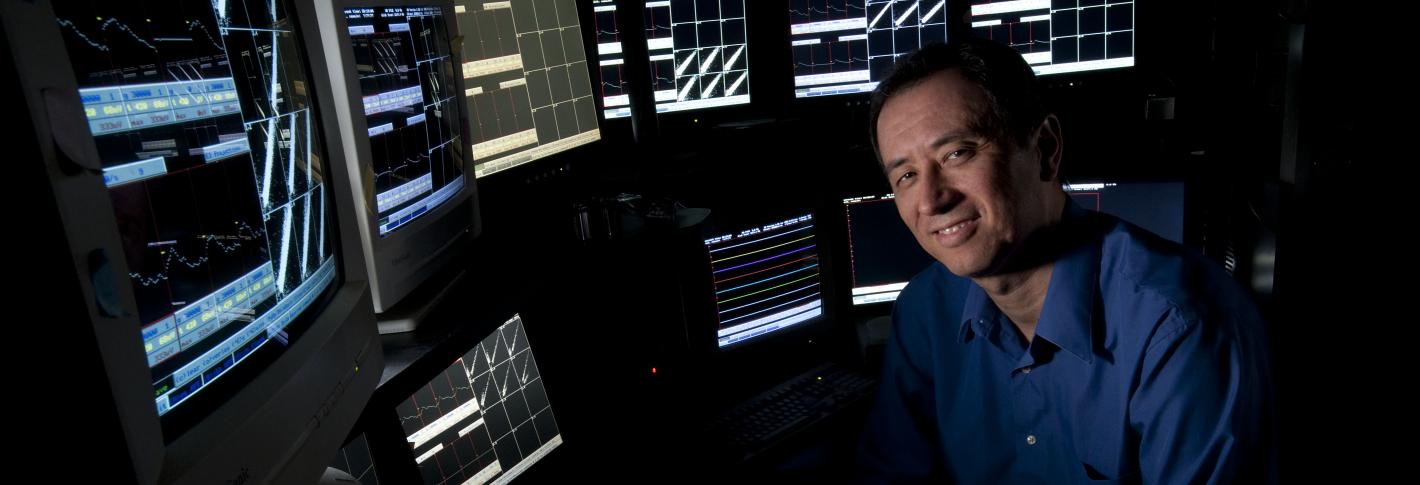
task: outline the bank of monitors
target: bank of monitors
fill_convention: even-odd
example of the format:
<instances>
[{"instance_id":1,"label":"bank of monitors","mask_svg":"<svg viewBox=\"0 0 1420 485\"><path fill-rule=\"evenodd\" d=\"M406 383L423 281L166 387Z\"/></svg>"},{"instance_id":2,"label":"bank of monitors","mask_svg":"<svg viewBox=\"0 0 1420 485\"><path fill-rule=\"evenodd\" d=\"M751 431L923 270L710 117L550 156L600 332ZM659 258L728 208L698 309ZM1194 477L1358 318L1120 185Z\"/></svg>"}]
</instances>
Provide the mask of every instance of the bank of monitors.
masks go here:
<instances>
[{"instance_id":1,"label":"bank of monitors","mask_svg":"<svg viewBox=\"0 0 1420 485\"><path fill-rule=\"evenodd\" d=\"M644 29L648 46L652 87L657 113L746 104L750 103L747 30L744 0L655 0L645 2ZM626 26L616 13L620 2L613 0L594 0L598 60L600 71L599 96L603 97L605 118L630 117L629 97L626 89L621 37L624 30L636 26Z\"/></svg>"},{"instance_id":2,"label":"bank of monitors","mask_svg":"<svg viewBox=\"0 0 1420 485\"><path fill-rule=\"evenodd\" d=\"M515 315L401 403L397 408L401 427L410 446L420 474L425 484L506 483L514 479L561 444L562 439L521 318Z\"/></svg>"},{"instance_id":3,"label":"bank of monitors","mask_svg":"<svg viewBox=\"0 0 1420 485\"><path fill-rule=\"evenodd\" d=\"M910 1L906 0L790 0L788 4L795 96L799 98L871 92L890 69L896 58L931 43L945 43L948 37L947 4L945 0Z\"/></svg>"},{"instance_id":4,"label":"bank of monitors","mask_svg":"<svg viewBox=\"0 0 1420 485\"><path fill-rule=\"evenodd\" d=\"M81 266L102 263L105 275L79 287L104 306L91 313L109 387L139 483L314 481L373 391L378 372L358 371L383 365L360 260L349 256L338 216L350 208L337 206L327 153L308 64L311 34L298 26L296 2L183 0L163 2L38 2L5 4L2 9L17 66L3 66L30 80L26 86L58 86L22 95L60 103L36 117L64 136L70 153L88 153L96 171L53 170L55 196L64 210L66 233L75 255L89 255Z\"/></svg>"},{"instance_id":5,"label":"bank of monitors","mask_svg":"<svg viewBox=\"0 0 1420 485\"><path fill-rule=\"evenodd\" d=\"M969 19L975 36L994 40L1013 46L1040 75L1130 67L1134 65L1135 51L1135 5L1133 1L1082 0L1023 0L1001 1L973 0L969 10Z\"/></svg>"},{"instance_id":6,"label":"bank of monitors","mask_svg":"<svg viewBox=\"0 0 1420 485\"><path fill-rule=\"evenodd\" d=\"M575 0L527 0L491 1L457 0L454 9L458 30L462 38L462 62L460 69L470 121L470 146L476 176L483 177L599 140L600 133L580 22Z\"/></svg>"}]
</instances>

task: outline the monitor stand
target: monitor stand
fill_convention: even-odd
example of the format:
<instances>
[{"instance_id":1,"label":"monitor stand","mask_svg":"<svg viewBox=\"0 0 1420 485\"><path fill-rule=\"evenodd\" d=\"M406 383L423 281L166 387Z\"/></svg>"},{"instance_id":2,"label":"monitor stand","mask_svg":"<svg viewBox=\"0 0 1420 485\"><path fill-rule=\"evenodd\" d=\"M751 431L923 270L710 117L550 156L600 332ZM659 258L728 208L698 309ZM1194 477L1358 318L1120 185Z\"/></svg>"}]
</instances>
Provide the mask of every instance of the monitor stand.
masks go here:
<instances>
[{"instance_id":1,"label":"monitor stand","mask_svg":"<svg viewBox=\"0 0 1420 485\"><path fill-rule=\"evenodd\" d=\"M392 308L376 315L378 323L378 331L381 335L414 331L453 288L458 287L468 271L459 265L450 265L420 286Z\"/></svg>"}]
</instances>

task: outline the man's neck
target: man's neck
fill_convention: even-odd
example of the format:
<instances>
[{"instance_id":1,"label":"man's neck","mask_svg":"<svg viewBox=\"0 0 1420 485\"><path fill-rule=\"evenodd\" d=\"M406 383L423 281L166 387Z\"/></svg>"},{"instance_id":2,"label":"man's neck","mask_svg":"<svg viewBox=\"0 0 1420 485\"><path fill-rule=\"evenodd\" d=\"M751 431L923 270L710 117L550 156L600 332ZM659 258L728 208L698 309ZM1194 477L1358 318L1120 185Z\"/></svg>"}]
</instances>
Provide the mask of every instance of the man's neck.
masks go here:
<instances>
[{"instance_id":1,"label":"man's neck","mask_svg":"<svg viewBox=\"0 0 1420 485\"><path fill-rule=\"evenodd\" d=\"M1025 338L1027 342L1033 341L1037 324L1042 310L1053 270L1053 263L1049 263L1014 273L972 278L982 288L996 305L1012 322Z\"/></svg>"}]
</instances>

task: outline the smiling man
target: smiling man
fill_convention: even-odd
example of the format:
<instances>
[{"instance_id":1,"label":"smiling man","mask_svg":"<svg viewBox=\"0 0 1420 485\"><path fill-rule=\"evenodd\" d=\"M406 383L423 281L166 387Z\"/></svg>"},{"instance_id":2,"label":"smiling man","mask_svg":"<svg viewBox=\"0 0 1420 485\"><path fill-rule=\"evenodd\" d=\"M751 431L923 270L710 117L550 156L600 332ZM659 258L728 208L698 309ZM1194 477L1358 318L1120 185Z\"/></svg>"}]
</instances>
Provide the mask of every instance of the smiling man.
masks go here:
<instances>
[{"instance_id":1,"label":"smiling man","mask_svg":"<svg viewBox=\"0 0 1420 485\"><path fill-rule=\"evenodd\" d=\"M902 59L873 95L870 130L902 219L924 249L938 261L914 278L897 300L878 401L866 428L860 459L864 479L871 482L1066 483L1106 480L1152 483L1263 481L1273 476L1271 380L1261 318L1244 291L1214 264L1179 246L1122 221L1076 207L1060 187L1059 172L1064 142L1060 121L1043 108L1033 72L1015 50L986 40L928 46Z\"/></svg>"}]
</instances>

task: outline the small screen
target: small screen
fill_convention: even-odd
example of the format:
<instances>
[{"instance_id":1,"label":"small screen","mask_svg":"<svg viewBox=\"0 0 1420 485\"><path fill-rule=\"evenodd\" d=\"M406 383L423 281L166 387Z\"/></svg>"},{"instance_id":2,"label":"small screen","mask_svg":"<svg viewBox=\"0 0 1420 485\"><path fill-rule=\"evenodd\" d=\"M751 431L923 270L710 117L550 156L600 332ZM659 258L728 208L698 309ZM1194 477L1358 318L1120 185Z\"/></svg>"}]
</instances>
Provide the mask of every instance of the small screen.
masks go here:
<instances>
[{"instance_id":1,"label":"small screen","mask_svg":"<svg viewBox=\"0 0 1420 485\"><path fill-rule=\"evenodd\" d=\"M467 183L462 154L457 149L460 139L460 124L448 31L440 7L349 7L345 11L367 125L371 156L367 169L374 180L374 205L378 214L379 234L385 236L434 209L460 192Z\"/></svg>"},{"instance_id":2,"label":"small screen","mask_svg":"<svg viewBox=\"0 0 1420 485\"><path fill-rule=\"evenodd\" d=\"M822 315L821 272L814 222L810 214L705 240L704 244L709 256L718 324L717 339L721 348L773 333L810 320Z\"/></svg>"},{"instance_id":3,"label":"small screen","mask_svg":"<svg viewBox=\"0 0 1420 485\"><path fill-rule=\"evenodd\" d=\"M456 0L455 11L460 33L463 37L462 67L476 176L483 177L599 140L600 134L582 30L575 0L536 0L488 1Z\"/></svg>"},{"instance_id":4,"label":"small screen","mask_svg":"<svg viewBox=\"0 0 1420 485\"><path fill-rule=\"evenodd\" d=\"M396 408L414 455L425 484L501 484L511 481L563 442L520 317L515 315Z\"/></svg>"},{"instance_id":5,"label":"small screen","mask_svg":"<svg viewBox=\"0 0 1420 485\"><path fill-rule=\"evenodd\" d=\"M1039 75L1130 67L1134 65L1134 1L1080 0L1024 0L990 1L974 0L970 8L970 20L975 36L990 39L1013 46Z\"/></svg>"},{"instance_id":6,"label":"small screen","mask_svg":"<svg viewBox=\"0 0 1420 485\"><path fill-rule=\"evenodd\" d=\"M944 0L921 1L867 0L789 0L791 54L793 59L795 96L801 98L829 95L871 92L890 70L896 58L932 43L947 42L946 4Z\"/></svg>"},{"instance_id":7,"label":"small screen","mask_svg":"<svg viewBox=\"0 0 1420 485\"><path fill-rule=\"evenodd\" d=\"M870 196L844 199L844 207L849 239L852 279L852 304L861 305L894 301L912 277L936 261L924 251L898 214L892 194L882 196Z\"/></svg>"},{"instance_id":8,"label":"small screen","mask_svg":"<svg viewBox=\"0 0 1420 485\"><path fill-rule=\"evenodd\" d=\"M343 471L354 477L360 485L376 485L380 484L366 435L362 432L339 450L330 467Z\"/></svg>"},{"instance_id":9,"label":"small screen","mask_svg":"<svg viewBox=\"0 0 1420 485\"><path fill-rule=\"evenodd\" d=\"M744 0L671 0L645 2L644 21L651 72L651 82L658 113L744 104L750 103L748 75L747 31ZM630 116L629 97L626 93L621 37L624 26L617 14L618 3L614 0L593 0L597 33L597 50L602 83L600 93L604 102L604 116L609 119Z\"/></svg>"},{"instance_id":10,"label":"small screen","mask_svg":"<svg viewBox=\"0 0 1420 485\"><path fill-rule=\"evenodd\" d=\"M1178 243L1184 243L1185 209L1184 183L1180 182L1148 183L1124 183L1104 182L1100 183L1067 184L1063 186L1075 203L1087 209L1109 214L1141 227L1160 236Z\"/></svg>"}]
</instances>

